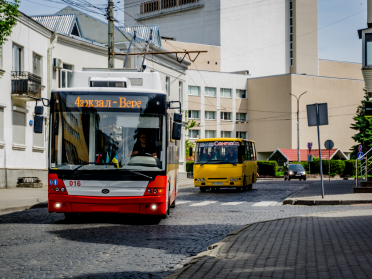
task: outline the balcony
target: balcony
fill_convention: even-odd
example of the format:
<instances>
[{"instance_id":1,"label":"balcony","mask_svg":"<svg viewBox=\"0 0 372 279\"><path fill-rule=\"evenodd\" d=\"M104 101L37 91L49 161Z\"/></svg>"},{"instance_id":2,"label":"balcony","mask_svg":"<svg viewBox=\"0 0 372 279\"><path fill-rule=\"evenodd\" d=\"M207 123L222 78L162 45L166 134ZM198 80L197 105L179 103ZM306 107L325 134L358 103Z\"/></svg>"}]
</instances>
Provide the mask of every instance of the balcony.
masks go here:
<instances>
[{"instance_id":1,"label":"balcony","mask_svg":"<svg viewBox=\"0 0 372 279\"><path fill-rule=\"evenodd\" d=\"M140 14L136 14L136 20L146 19L148 18L155 17L161 15L178 12L191 9L203 7L204 5L203 0L153 0L142 3L140 6Z\"/></svg>"},{"instance_id":2,"label":"balcony","mask_svg":"<svg viewBox=\"0 0 372 279\"><path fill-rule=\"evenodd\" d=\"M11 94L12 98L19 99L27 101L35 100L33 98L41 98L41 90L45 87L41 85L41 77L38 76L29 72L21 71L12 71L11 75L12 81L12 90Z\"/></svg>"}]
</instances>

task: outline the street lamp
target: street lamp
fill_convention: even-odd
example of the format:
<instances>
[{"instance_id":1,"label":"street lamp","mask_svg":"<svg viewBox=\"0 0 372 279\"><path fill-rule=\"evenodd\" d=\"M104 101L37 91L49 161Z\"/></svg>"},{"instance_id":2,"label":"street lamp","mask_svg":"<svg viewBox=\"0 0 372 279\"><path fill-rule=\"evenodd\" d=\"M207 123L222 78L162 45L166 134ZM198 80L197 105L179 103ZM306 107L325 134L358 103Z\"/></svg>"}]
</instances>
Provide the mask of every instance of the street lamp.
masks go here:
<instances>
[{"instance_id":1,"label":"street lamp","mask_svg":"<svg viewBox=\"0 0 372 279\"><path fill-rule=\"evenodd\" d=\"M298 162L300 162L300 144L299 127L299 101L302 95L306 94L307 92L307 91L303 93L298 97L293 94L289 93L290 95L294 96L297 100L297 141L298 157Z\"/></svg>"}]
</instances>

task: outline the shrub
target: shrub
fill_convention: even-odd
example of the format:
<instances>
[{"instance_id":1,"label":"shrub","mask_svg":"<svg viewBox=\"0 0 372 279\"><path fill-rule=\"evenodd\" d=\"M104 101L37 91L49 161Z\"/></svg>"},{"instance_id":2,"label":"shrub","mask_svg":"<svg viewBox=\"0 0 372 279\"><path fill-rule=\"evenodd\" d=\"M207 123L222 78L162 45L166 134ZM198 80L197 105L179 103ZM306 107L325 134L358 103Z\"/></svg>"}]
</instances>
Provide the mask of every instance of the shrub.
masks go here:
<instances>
[{"instance_id":1,"label":"shrub","mask_svg":"<svg viewBox=\"0 0 372 279\"><path fill-rule=\"evenodd\" d=\"M277 166L277 162L275 161L257 161L257 164L259 168L259 174L262 175L266 175L275 176L276 174Z\"/></svg>"},{"instance_id":2,"label":"shrub","mask_svg":"<svg viewBox=\"0 0 372 279\"><path fill-rule=\"evenodd\" d=\"M344 174L345 166L345 161L341 160L331 160L331 176L334 176L338 174L340 175ZM319 158L313 158L313 162L310 162L310 173L313 174L319 174L320 172L320 162ZM329 172L329 160L324 160L323 158L322 163L323 174L328 174ZM308 170L309 172L309 162L305 161L301 162L293 162L290 164L301 164L307 172ZM354 161L354 169L355 167L355 159ZM355 174L355 169L354 172Z\"/></svg>"},{"instance_id":3,"label":"shrub","mask_svg":"<svg viewBox=\"0 0 372 279\"><path fill-rule=\"evenodd\" d=\"M193 169L194 161L187 161L186 164L186 172L193 172Z\"/></svg>"},{"instance_id":4,"label":"shrub","mask_svg":"<svg viewBox=\"0 0 372 279\"><path fill-rule=\"evenodd\" d=\"M345 166L344 173L342 174L346 175L355 176L356 174L356 168L355 163L356 165L356 160L346 160L345 162Z\"/></svg>"}]
</instances>

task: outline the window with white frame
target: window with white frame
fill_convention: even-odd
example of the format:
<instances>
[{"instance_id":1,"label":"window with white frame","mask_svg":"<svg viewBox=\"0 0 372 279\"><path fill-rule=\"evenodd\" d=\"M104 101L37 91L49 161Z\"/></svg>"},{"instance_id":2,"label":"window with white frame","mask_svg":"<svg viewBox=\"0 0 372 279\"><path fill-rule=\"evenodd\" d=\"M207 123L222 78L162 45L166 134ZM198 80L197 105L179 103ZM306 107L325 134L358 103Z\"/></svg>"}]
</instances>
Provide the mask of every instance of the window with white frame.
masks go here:
<instances>
[{"instance_id":1,"label":"window with white frame","mask_svg":"<svg viewBox=\"0 0 372 279\"><path fill-rule=\"evenodd\" d=\"M63 65L63 69L59 70L59 87L62 88L66 88L71 87L71 82L73 66L64 63Z\"/></svg>"},{"instance_id":2,"label":"window with white frame","mask_svg":"<svg viewBox=\"0 0 372 279\"><path fill-rule=\"evenodd\" d=\"M247 98L246 90L237 89L236 92L236 97L239 98Z\"/></svg>"},{"instance_id":3,"label":"window with white frame","mask_svg":"<svg viewBox=\"0 0 372 279\"><path fill-rule=\"evenodd\" d=\"M226 98L231 98L232 96L231 89L221 88L220 91L220 96Z\"/></svg>"},{"instance_id":4,"label":"window with white frame","mask_svg":"<svg viewBox=\"0 0 372 279\"><path fill-rule=\"evenodd\" d=\"M216 136L216 131L214 130L205 130L205 138L215 138Z\"/></svg>"},{"instance_id":5,"label":"window with white frame","mask_svg":"<svg viewBox=\"0 0 372 279\"><path fill-rule=\"evenodd\" d=\"M12 71L22 71L23 65L23 48L17 45L13 45L13 58Z\"/></svg>"},{"instance_id":6,"label":"window with white frame","mask_svg":"<svg viewBox=\"0 0 372 279\"><path fill-rule=\"evenodd\" d=\"M13 111L13 143L23 145L25 145L26 121L26 114L21 112L15 111Z\"/></svg>"},{"instance_id":7,"label":"window with white frame","mask_svg":"<svg viewBox=\"0 0 372 279\"><path fill-rule=\"evenodd\" d=\"M0 107L0 142L4 142L4 108L2 107Z\"/></svg>"},{"instance_id":8,"label":"window with white frame","mask_svg":"<svg viewBox=\"0 0 372 279\"><path fill-rule=\"evenodd\" d=\"M166 90L167 96L170 96L170 77L166 77Z\"/></svg>"},{"instance_id":9,"label":"window with white frame","mask_svg":"<svg viewBox=\"0 0 372 279\"><path fill-rule=\"evenodd\" d=\"M247 121L247 114L245 113L236 113L236 121Z\"/></svg>"},{"instance_id":10,"label":"window with white frame","mask_svg":"<svg viewBox=\"0 0 372 279\"><path fill-rule=\"evenodd\" d=\"M239 138L243 139L247 139L247 132L236 132L236 137Z\"/></svg>"},{"instance_id":11,"label":"window with white frame","mask_svg":"<svg viewBox=\"0 0 372 279\"><path fill-rule=\"evenodd\" d=\"M189 110L191 111L188 111L188 118L191 119L199 119L200 117L200 111L193 110Z\"/></svg>"},{"instance_id":12,"label":"window with white frame","mask_svg":"<svg viewBox=\"0 0 372 279\"><path fill-rule=\"evenodd\" d=\"M181 80L179 83L179 100L181 103L182 105L183 103L183 83Z\"/></svg>"},{"instance_id":13,"label":"window with white frame","mask_svg":"<svg viewBox=\"0 0 372 279\"><path fill-rule=\"evenodd\" d=\"M196 86L189 86L188 89L188 95L190 95L199 96L200 94L200 87Z\"/></svg>"},{"instance_id":14,"label":"window with white frame","mask_svg":"<svg viewBox=\"0 0 372 279\"><path fill-rule=\"evenodd\" d=\"M212 97L216 97L216 88L210 87L205 87L205 96Z\"/></svg>"},{"instance_id":15,"label":"window with white frame","mask_svg":"<svg viewBox=\"0 0 372 279\"><path fill-rule=\"evenodd\" d=\"M42 57L34 53L33 54L33 74L38 75L36 76L42 77L42 64L41 60L42 62Z\"/></svg>"},{"instance_id":16,"label":"window with white frame","mask_svg":"<svg viewBox=\"0 0 372 279\"><path fill-rule=\"evenodd\" d=\"M231 138L231 131L221 131L221 137L224 138Z\"/></svg>"},{"instance_id":17,"label":"window with white frame","mask_svg":"<svg viewBox=\"0 0 372 279\"><path fill-rule=\"evenodd\" d=\"M231 112L221 112L220 115L221 120L225 120L227 121L231 120Z\"/></svg>"},{"instance_id":18,"label":"window with white frame","mask_svg":"<svg viewBox=\"0 0 372 279\"><path fill-rule=\"evenodd\" d=\"M199 138L199 130L189 130L189 138Z\"/></svg>"},{"instance_id":19,"label":"window with white frame","mask_svg":"<svg viewBox=\"0 0 372 279\"><path fill-rule=\"evenodd\" d=\"M216 118L216 112L212 111L205 111L205 119L208 120L215 120Z\"/></svg>"}]
</instances>

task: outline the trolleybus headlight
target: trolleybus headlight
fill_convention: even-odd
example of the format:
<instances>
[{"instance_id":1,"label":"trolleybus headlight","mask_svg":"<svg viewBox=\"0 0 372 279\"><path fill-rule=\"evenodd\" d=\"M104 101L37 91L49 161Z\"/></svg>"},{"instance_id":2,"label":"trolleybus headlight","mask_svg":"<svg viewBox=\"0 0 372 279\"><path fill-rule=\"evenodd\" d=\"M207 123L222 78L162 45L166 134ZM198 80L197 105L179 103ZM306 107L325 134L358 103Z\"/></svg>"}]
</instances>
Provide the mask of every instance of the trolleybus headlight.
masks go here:
<instances>
[{"instance_id":1,"label":"trolleybus headlight","mask_svg":"<svg viewBox=\"0 0 372 279\"><path fill-rule=\"evenodd\" d=\"M238 181L238 178L235 178L235 181Z\"/></svg>"},{"instance_id":2,"label":"trolleybus headlight","mask_svg":"<svg viewBox=\"0 0 372 279\"><path fill-rule=\"evenodd\" d=\"M147 193L151 194L151 189L147 189Z\"/></svg>"},{"instance_id":3,"label":"trolleybus headlight","mask_svg":"<svg viewBox=\"0 0 372 279\"><path fill-rule=\"evenodd\" d=\"M153 193L155 194L159 192L158 191L157 189L153 189Z\"/></svg>"},{"instance_id":4,"label":"trolleybus headlight","mask_svg":"<svg viewBox=\"0 0 372 279\"><path fill-rule=\"evenodd\" d=\"M61 192L65 192L65 188L63 187L61 187Z\"/></svg>"},{"instance_id":5,"label":"trolleybus headlight","mask_svg":"<svg viewBox=\"0 0 372 279\"><path fill-rule=\"evenodd\" d=\"M52 191L55 189L52 187L49 189Z\"/></svg>"},{"instance_id":6,"label":"trolleybus headlight","mask_svg":"<svg viewBox=\"0 0 372 279\"><path fill-rule=\"evenodd\" d=\"M56 193L57 192L59 191L59 187L57 185L55 188Z\"/></svg>"},{"instance_id":7,"label":"trolleybus headlight","mask_svg":"<svg viewBox=\"0 0 372 279\"><path fill-rule=\"evenodd\" d=\"M201 182L201 179L199 177L198 182Z\"/></svg>"},{"instance_id":8,"label":"trolleybus headlight","mask_svg":"<svg viewBox=\"0 0 372 279\"><path fill-rule=\"evenodd\" d=\"M154 210L158 209L157 208L157 206L158 205L155 204L151 205L151 209Z\"/></svg>"},{"instance_id":9,"label":"trolleybus headlight","mask_svg":"<svg viewBox=\"0 0 372 279\"><path fill-rule=\"evenodd\" d=\"M62 203L57 202L56 204L55 202L55 208L59 209L59 207L60 209L62 205L60 204Z\"/></svg>"}]
</instances>

